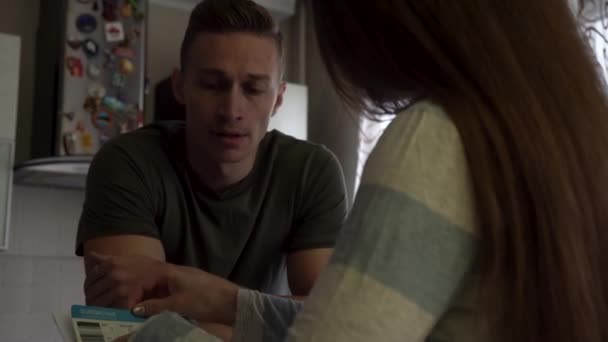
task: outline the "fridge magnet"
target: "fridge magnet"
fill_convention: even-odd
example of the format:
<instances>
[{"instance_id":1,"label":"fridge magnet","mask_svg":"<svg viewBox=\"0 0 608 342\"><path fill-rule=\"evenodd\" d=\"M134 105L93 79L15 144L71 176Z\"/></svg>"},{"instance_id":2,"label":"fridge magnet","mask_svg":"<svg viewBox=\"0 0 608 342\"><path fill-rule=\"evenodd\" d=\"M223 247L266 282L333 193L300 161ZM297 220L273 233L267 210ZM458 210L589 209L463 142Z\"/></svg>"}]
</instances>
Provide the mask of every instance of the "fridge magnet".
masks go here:
<instances>
[{"instance_id":1,"label":"fridge magnet","mask_svg":"<svg viewBox=\"0 0 608 342\"><path fill-rule=\"evenodd\" d=\"M62 116L66 118L70 122L74 120L76 114L73 112L66 112L62 113Z\"/></svg>"},{"instance_id":2,"label":"fridge magnet","mask_svg":"<svg viewBox=\"0 0 608 342\"><path fill-rule=\"evenodd\" d=\"M131 42L135 42L140 36L140 30L137 28L133 28L128 32L126 33L125 38L120 44L121 47L129 47L131 43Z\"/></svg>"},{"instance_id":3,"label":"fridge magnet","mask_svg":"<svg viewBox=\"0 0 608 342\"><path fill-rule=\"evenodd\" d=\"M83 43L83 50L85 54L88 58L92 58L98 55L99 51L99 46L94 40L90 39L86 39Z\"/></svg>"},{"instance_id":4,"label":"fridge magnet","mask_svg":"<svg viewBox=\"0 0 608 342\"><path fill-rule=\"evenodd\" d=\"M127 133L129 131L128 126L128 122L126 121L124 121L120 123L119 128L119 133L122 134Z\"/></svg>"},{"instance_id":5,"label":"fridge magnet","mask_svg":"<svg viewBox=\"0 0 608 342\"><path fill-rule=\"evenodd\" d=\"M88 14L82 14L77 17L76 22L76 26L79 31L83 33L91 33L95 31L97 27L97 22L96 18L92 15Z\"/></svg>"},{"instance_id":6,"label":"fridge magnet","mask_svg":"<svg viewBox=\"0 0 608 342\"><path fill-rule=\"evenodd\" d=\"M144 13L140 11L138 11L134 14L133 18L134 16L134 18L137 22L141 22L144 18Z\"/></svg>"},{"instance_id":7,"label":"fridge magnet","mask_svg":"<svg viewBox=\"0 0 608 342\"><path fill-rule=\"evenodd\" d=\"M82 44L83 43L81 39L71 36L67 38L67 44L71 49L76 50L80 48Z\"/></svg>"},{"instance_id":8,"label":"fridge magnet","mask_svg":"<svg viewBox=\"0 0 608 342\"><path fill-rule=\"evenodd\" d=\"M92 122L94 126L98 129L102 131L104 130L112 124L113 116L112 112L109 112L111 111L104 109L102 109L96 113L92 116Z\"/></svg>"},{"instance_id":9,"label":"fridge magnet","mask_svg":"<svg viewBox=\"0 0 608 342\"><path fill-rule=\"evenodd\" d=\"M134 70L134 65L132 61L128 59L124 58L123 58L119 60L118 68L119 70L122 74L127 75L131 74Z\"/></svg>"},{"instance_id":10,"label":"fridge magnet","mask_svg":"<svg viewBox=\"0 0 608 342\"><path fill-rule=\"evenodd\" d=\"M85 130L84 123L83 125L82 121L78 121L75 126L75 130L80 133L84 132Z\"/></svg>"},{"instance_id":11,"label":"fridge magnet","mask_svg":"<svg viewBox=\"0 0 608 342\"><path fill-rule=\"evenodd\" d=\"M118 5L117 0L103 0L103 4L102 15L105 20L110 22L118 20L117 19L117 7Z\"/></svg>"},{"instance_id":12,"label":"fridge magnet","mask_svg":"<svg viewBox=\"0 0 608 342\"><path fill-rule=\"evenodd\" d=\"M101 102L100 98L92 96L88 96L85 100L83 105L83 109L90 114L93 114L99 111L100 106Z\"/></svg>"},{"instance_id":13,"label":"fridge magnet","mask_svg":"<svg viewBox=\"0 0 608 342\"><path fill-rule=\"evenodd\" d=\"M67 132L63 134L63 146L66 153L66 154L71 155L75 154L76 150L77 136L77 134L73 132Z\"/></svg>"},{"instance_id":14,"label":"fridge magnet","mask_svg":"<svg viewBox=\"0 0 608 342\"><path fill-rule=\"evenodd\" d=\"M75 57L67 57L66 61L66 65L68 69L71 76L76 77L82 77L83 75L83 66L82 62L79 58Z\"/></svg>"},{"instance_id":15,"label":"fridge magnet","mask_svg":"<svg viewBox=\"0 0 608 342\"><path fill-rule=\"evenodd\" d=\"M129 3L125 3L121 8L120 12L123 18L127 18L131 17L133 13L133 9L131 4Z\"/></svg>"},{"instance_id":16,"label":"fridge magnet","mask_svg":"<svg viewBox=\"0 0 608 342\"><path fill-rule=\"evenodd\" d=\"M105 97L107 92L106 93L106 88L101 84L96 82L92 82L88 87L87 92L90 97L96 98L100 99Z\"/></svg>"},{"instance_id":17,"label":"fridge magnet","mask_svg":"<svg viewBox=\"0 0 608 342\"><path fill-rule=\"evenodd\" d=\"M132 27L129 32L127 36L132 40L130 41L136 41L141 35L141 30L137 27Z\"/></svg>"},{"instance_id":18,"label":"fridge magnet","mask_svg":"<svg viewBox=\"0 0 608 342\"><path fill-rule=\"evenodd\" d=\"M101 76L102 71L101 67L98 64L94 63L89 63L87 70L88 72L89 77L94 80L99 78L100 74Z\"/></svg>"},{"instance_id":19,"label":"fridge magnet","mask_svg":"<svg viewBox=\"0 0 608 342\"><path fill-rule=\"evenodd\" d=\"M115 72L112 76L112 85L115 87L120 89L125 87L126 83L126 75L123 74L119 72Z\"/></svg>"},{"instance_id":20,"label":"fridge magnet","mask_svg":"<svg viewBox=\"0 0 608 342\"><path fill-rule=\"evenodd\" d=\"M105 33L106 41L109 42L120 42L124 40L125 38L124 28L122 22L109 22L105 24Z\"/></svg>"},{"instance_id":21,"label":"fridge magnet","mask_svg":"<svg viewBox=\"0 0 608 342\"><path fill-rule=\"evenodd\" d=\"M128 1L132 7L133 9L138 10L139 10L138 1L136 0L128 0Z\"/></svg>"},{"instance_id":22,"label":"fridge magnet","mask_svg":"<svg viewBox=\"0 0 608 342\"><path fill-rule=\"evenodd\" d=\"M128 99L127 95L122 92L117 92L116 97L117 99L123 103L126 103ZM125 110L127 105L126 105L124 109L123 107L123 111Z\"/></svg>"},{"instance_id":23,"label":"fridge magnet","mask_svg":"<svg viewBox=\"0 0 608 342\"><path fill-rule=\"evenodd\" d=\"M111 140L111 138L104 134L100 134L99 138L99 142L101 146L102 145L106 143L110 140Z\"/></svg>"},{"instance_id":24,"label":"fridge magnet","mask_svg":"<svg viewBox=\"0 0 608 342\"><path fill-rule=\"evenodd\" d=\"M87 131L82 131L80 135L81 141L81 145L83 149L85 154L87 154L91 153L93 146L93 136Z\"/></svg>"},{"instance_id":25,"label":"fridge magnet","mask_svg":"<svg viewBox=\"0 0 608 342\"><path fill-rule=\"evenodd\" d=\"M131 40L128 34L126 34L124 40L118 43L118 46L123 47L129 47L131 44Z\"/></svg>"},{"instance_id":26,"label":"fridge magnet","mask_svg":"<svg viewBox=\"0 0 608 342\"><path fill-rule=\"evenodd\" d=\"M125 103L120 100L114 97L110 96L105 96L102 100L102 104L104 107L109 109L114 112L122 112L125 108Z\"/></svg>"},{"instance_id":27,"label":"fridge magnet","mask_svg":"<svg viewBox=\"0 0 608 342\"><path fill-rule=\"evenodd\" d=\"M135 51L131 48L129 47L117 46L112 49L112 55L113 55L120 58L127 58L131 59L135 58Z\"/></svg>"},{"instance_id":28,"label":"fridge magnet","mask_svg":"<svg viewBox=\"0 0 608 342\"><path fill-rule=\"evenodd\" d=\"M131 14L136 21L141 21L144 17L143 11L140 8L137 0L128 0L129 5L130 3L131 10Z\"/></svg>"},{"instance_id":29,"label":"fridge magnet","mask_svg":"<svg viewBox=\"0 0 608 342\"><path fill-rule=\"evenodd\" d=\"M139 107L135 104L127 104L125 107L123 113L124 111L125 116L130 117L136 117L139 111L138 108Z\"/></svg>"},{"instance_id":30,"label":"fridge magnet","mask_svg":"<svg viewBox=\"0 0 608 342\"><path fill-rule=\"evenodd\" d=\"M116 65L116 57L109 49L105 49L104 51L105 59L104 64L104 68L109 69L114 69Z\"/></svg>"},{"instance_id":31,"label":"fridge magnet","mask_svg":"<svg viewBox=\"0 0 608 342\"><path fill-rule=\"evenodd\" d=\"M140 128L143 127L144 123L144 113L141 111L139 111L135 122L135 126L134 129Z\"/></svg>"}]
</instances>

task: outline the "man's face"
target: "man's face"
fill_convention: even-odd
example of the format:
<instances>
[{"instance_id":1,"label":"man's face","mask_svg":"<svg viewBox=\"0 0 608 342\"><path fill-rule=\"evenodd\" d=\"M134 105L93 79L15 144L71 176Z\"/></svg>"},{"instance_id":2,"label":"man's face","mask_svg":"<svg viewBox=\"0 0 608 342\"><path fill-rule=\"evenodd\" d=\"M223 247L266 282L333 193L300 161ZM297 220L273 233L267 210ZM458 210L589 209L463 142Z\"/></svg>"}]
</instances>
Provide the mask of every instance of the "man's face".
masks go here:
<instances>
[{"instance_id":1,"label":"man's face","mask_svg":"<svg viewBox=\"0 0 608 342\"><path fill-rule=\"evenodd\" d=\"M271 38L245 33L226 33L220 34L202 33L195 39L188 52L186 64L181 72L174 73L173 84L176 99L186 106L186 138L190 156L200 154L204 159L222 164L240 162L254 159L260 142L266 134L270 118L281 104L285 85L280 76L280 58L276 43Z\"/></svg>"}]
</instances>

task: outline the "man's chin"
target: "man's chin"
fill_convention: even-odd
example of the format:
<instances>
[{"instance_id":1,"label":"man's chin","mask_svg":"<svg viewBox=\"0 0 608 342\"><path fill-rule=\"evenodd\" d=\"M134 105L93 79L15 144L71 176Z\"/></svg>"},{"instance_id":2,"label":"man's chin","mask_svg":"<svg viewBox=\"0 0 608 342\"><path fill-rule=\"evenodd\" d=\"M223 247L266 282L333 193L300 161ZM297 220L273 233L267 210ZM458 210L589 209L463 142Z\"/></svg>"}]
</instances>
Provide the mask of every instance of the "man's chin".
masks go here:
<instances>
[{"instance_id":1,"label":"man's chin","mask_svg":"<svg viewBox=\"0 0 608 342\"><path fill-rule=\"evenodd\" d=\"M228 154L223 154L216 157L216 159L219 163L226 164L235 164L240 163L246 160L247 159L247 155L242 153L239 154L235 153L226 153Z\"/></svg>"}]
</instances>

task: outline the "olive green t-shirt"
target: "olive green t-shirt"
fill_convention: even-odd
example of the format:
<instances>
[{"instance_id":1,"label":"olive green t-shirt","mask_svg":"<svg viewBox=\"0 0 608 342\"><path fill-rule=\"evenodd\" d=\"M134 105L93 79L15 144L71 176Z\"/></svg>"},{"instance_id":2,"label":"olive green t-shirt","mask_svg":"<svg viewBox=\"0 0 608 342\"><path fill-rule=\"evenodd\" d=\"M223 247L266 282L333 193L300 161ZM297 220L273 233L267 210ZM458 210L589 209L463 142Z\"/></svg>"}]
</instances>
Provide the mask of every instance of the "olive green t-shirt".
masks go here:
<instances>
[{"instance_id":1,"label":"olive green t-shirt","mask_svg":"<svg viewBox=\"0 0 608 342\"><path fill-rule=\"evenodd\" d=\"M187 163L183 122L162 122L122 135L104 145L94 158L88 174L85 202L80 220L76 245L76 254L82 255L83 242L95 238L128 234L146 236L159 239L163 245L168 262L196 267L230 280L242 286L271 293L284 292L279 289L285 278L285 256L292 252L317 248L333 247L347 212L347 203L343 173L335 156L323 146L299 140L276 131L269 132L261 142L254 167L246 178L219 194L199 183Z\"/></svg>"}]
</instances>

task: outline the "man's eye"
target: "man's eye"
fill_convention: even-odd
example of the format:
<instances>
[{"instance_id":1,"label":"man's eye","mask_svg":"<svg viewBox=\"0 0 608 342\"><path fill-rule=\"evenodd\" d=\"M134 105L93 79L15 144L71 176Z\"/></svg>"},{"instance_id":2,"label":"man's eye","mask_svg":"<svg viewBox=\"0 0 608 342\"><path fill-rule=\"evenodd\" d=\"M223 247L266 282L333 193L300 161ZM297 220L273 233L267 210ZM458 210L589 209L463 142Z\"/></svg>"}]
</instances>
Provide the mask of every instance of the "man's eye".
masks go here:
<instances>
[{"instance_id":1,"label":"man's eye","mask_svg":"<svg viewBox=\"0 0 608 342\"><path fill-rule=\"evenodd\" d=\"M259 87L251 86L245 86L244 88L244 92L248 94L254 95L258 95L264 93L265 91L266 90Z\"/></svg>"},{"instance_id":2,"label":"man's eye","mask_svg":"<svg viewBox=\"0 0 608 342\"><path fill-rule=\"evenodd\" d=\"M218 83L214 82L200 81L202 82L199 82L200 87L205 88L203 89L217 90L221 87L220 86Z\"/></svg>"}]
</instances>

